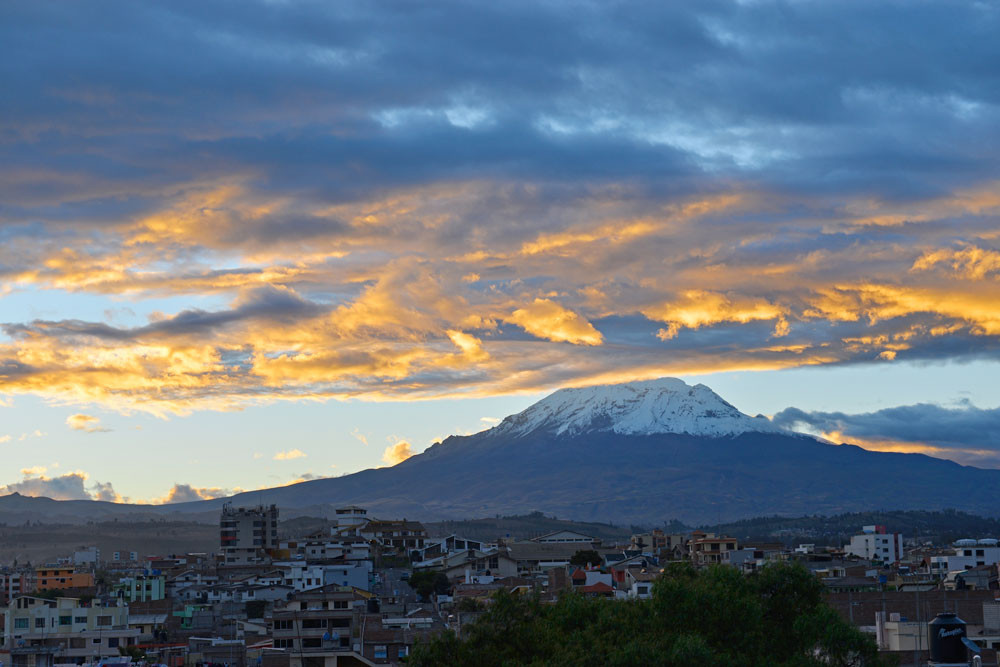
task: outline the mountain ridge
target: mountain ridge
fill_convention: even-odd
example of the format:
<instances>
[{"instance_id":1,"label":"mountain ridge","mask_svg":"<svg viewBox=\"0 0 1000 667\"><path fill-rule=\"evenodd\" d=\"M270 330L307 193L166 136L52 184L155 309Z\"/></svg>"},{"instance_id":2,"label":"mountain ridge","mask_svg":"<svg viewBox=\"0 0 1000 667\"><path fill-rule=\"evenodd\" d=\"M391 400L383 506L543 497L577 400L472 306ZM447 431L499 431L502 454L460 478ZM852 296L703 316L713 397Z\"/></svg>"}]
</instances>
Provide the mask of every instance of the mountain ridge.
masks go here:
<instances>
[{"instance_id":1,"label":"mountain ridge","mask_svg":"<svg viewBox=\"0 0 1000 667\"><path fill-rule=\"evenodd\" d=\"M221 498L162 506L133 506L133 511L160 515L215 512L226 502L248 505L276 503L286 515L328 511L337 504L367 506L372 516L435 520L541 511L576 520L658 524L674 518L690 524L715 523L765 515L835 514L879 507L920 510L953 509L996 517L995 499L1000 489L1000 470L985 470L919 454L868 451L850 444L835 445L812 436L777 428L764 418L747 416L703 385L689 386L681 381L667 378L648 382L558 391L492 428L473 435L451 436L397 465ZM113 503L102 503L94 510L117 511ZM0 517L6 500L0 497Z\"/></svg>"}]
</instances>

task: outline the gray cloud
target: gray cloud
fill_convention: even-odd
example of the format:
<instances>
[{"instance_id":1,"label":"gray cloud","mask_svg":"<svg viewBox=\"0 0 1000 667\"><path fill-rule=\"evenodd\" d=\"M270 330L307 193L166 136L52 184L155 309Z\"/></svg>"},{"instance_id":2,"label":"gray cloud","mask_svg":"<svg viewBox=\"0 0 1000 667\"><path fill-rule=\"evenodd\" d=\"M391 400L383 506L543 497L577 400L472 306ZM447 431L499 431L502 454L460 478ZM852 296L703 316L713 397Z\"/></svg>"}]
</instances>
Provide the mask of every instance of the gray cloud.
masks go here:
<instances>
[{"instance_id":1,"label":"gray cloud","mask_svg":"<svg viewBox=\"0 0 1000 667\"><path fill-rule=\"evenodd\" d=\"M888 408L869 413L853 414L838 412L808 412L791 406L773 416L775 424L791 428L807 427L814 432L835 433L848 442L857 439L861 441L911 443L919 445L930 445L940 450L931 454L973 464L1000 467L1000 408L984 409L965 402L958 407L950 408L932 404L918 404Z\"/></svg>"}]
</instances>

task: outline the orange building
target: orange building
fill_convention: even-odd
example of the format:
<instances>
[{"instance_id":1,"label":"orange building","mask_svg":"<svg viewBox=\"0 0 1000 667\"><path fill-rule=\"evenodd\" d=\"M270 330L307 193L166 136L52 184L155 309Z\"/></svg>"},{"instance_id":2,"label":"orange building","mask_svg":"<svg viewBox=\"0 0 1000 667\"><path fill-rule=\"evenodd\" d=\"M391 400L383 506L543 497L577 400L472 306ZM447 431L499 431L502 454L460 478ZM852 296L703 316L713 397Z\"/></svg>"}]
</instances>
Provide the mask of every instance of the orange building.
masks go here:
<instances>
[{"instance_id":1,"label":"orange building","mask_svg":"<svg viewBox=\"0 0 1000 667\"><path fill-rule=\"evenodd\" d=\"M91 573L76 573L73 567L57 566L41 566L36 568L35 575L35 587L36 591L49 590L58 590L76 588L86 588L94 586L94 578Z\"/></svg>"}]
</instances>

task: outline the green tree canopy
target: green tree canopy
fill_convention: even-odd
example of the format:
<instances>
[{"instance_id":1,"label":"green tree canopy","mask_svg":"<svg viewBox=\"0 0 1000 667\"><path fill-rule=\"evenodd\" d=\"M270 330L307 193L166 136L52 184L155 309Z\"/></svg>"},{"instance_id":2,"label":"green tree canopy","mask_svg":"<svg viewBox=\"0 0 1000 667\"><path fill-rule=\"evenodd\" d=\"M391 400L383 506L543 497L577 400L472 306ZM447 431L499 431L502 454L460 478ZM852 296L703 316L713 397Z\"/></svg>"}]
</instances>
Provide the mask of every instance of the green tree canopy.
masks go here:
<instances>
[{"instance_id":1,"label":"green tree canopy","mask_svg":"<svg viewBox=\"0 0 1000 667\"><path fill-rule=\"evenodd\" d=\"M721 565L699 572L687 564L675 564L656 582L651 599L623 601L587 598L568 591L554 604L542 603L537 596L517 596L498 592L485 615L464 630L461 640L449 630L414 648L409 664L419 666L451 664L477 667L550 666L609 666L654 665L669 666L716 665L784 667L879 667L887 664L880 659L874 641L844 621L823 599L824 585L799 564L774 564L751 576Z\"/></svg>"},{"instance_id":2,"label":"green tree canopy","mask_svg":"<svg viewBox=\"0 0 1000 667\"><path fill-rule=\"evenodd\" d=\"M451 584L447 576L442 571L426 570L412 572L408 583L417 593L421 598L426 599L432 594L443 594L448 593L451 589Z\"/></svg>"}]
</instances>

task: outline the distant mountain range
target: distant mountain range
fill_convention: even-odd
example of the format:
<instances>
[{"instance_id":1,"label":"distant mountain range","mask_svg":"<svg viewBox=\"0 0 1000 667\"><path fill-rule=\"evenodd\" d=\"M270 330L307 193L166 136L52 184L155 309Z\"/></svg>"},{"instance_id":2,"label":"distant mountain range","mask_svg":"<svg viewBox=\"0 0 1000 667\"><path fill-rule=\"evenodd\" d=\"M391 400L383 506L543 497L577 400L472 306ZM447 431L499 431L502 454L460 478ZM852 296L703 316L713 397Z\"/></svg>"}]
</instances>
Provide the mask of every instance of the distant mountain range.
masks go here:
<instances>
[{"instance_id":1,"label":"distant mountain range","mask_svg":"<svg viewBox=\"0 0 1000 667\"><path fill-rule=\"evenodd\" d=\"M86 501L53 501L12 496L0 498L0 520L5 520L17 502L22 513L32 504L32 517L41 513L50 517L132 515L213 517L226 499L240 505L276 502L286 515L329 514L333 506L347 504L366 506L374 516L432 520L542 511L562 518L651 525L675 518L689 524L714 523L768 515L832 514L877 509L956 509L996 517L1000 470L984 470L918 454L870 452L852 445L838 445L779 428L765 417L748 417L704 385L689 386L679 379L666 379L558 391L494 427L471 436L452 436L395 466L236 495L231 498L161 506L134 506Z\"/></svg>"}]
</instances>

